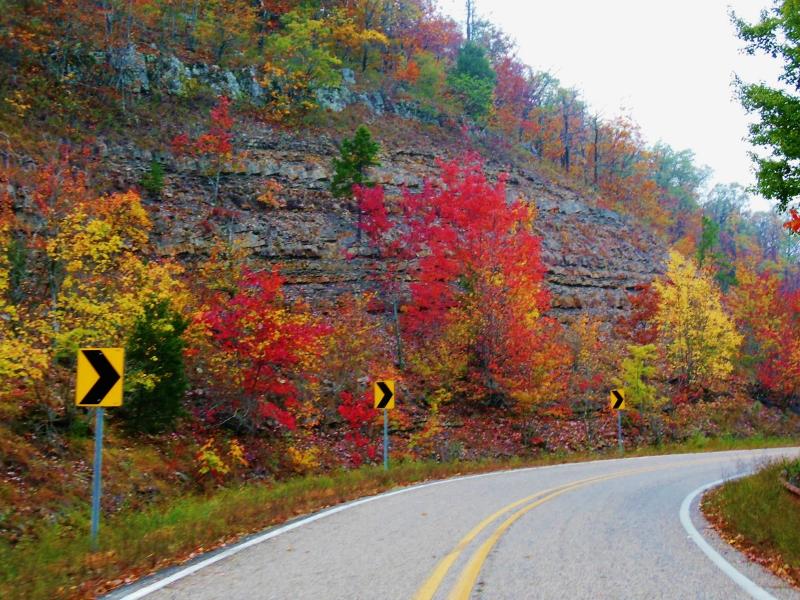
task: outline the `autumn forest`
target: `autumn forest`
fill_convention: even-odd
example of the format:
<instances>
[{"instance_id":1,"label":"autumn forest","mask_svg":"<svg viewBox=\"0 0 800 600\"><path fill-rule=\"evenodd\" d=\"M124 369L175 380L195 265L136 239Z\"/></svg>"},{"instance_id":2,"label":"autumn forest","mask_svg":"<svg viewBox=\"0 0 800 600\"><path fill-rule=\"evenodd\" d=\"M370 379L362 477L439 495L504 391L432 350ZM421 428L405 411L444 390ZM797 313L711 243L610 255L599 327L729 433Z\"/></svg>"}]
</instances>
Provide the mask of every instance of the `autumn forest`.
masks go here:
<instances>
[{"instance_id":1,"label":"autumn forest","mask_svg":"<svg viewBox=\"0 0 800 600\"><path fill-rule=\"evenodd\" d=\"M43 518L68 536L86 523L93 424L91 411L75 406L75 364L79 347L125 347L124 406L106 411L108 460L104 509L108 515L164 506L177 498L382 464L382 414L373 407L373 380L397 381L397 408L388 414L393 463L473 461L617 451L617 414L607 406L610 388L627 390L622 425L626 449L797 434L800 417L800 222L793 190L777 185L778 163L760 164L759 191L734 183L708 186L710 173L690 151L645 138L630 116L602 117L572 88L522 62L512 39L468 1L463 24L449 18L430 0L60 0L0 1L0 555L43 535ZM577 236L573 222L532 193L519 194L521 173L538 189L568 196L575 209L619 223L608 234L633 245L652 274L647 281L626 280L625 252L585 244L573 252L589 258L583 267L556 261L548 220L556 219L563 248ZM563 278L595 277L598 264L620 282L597 285L599 302L588 303L580 290L565 300ZM311 211L334 226L323 261L309 258L322 229L297 229ZM735 21L743 46L770 50L759 27ZM767 93L742 83L742 103L761 115ZM262 149L293 157L299 171L257 161ZM755 191L779 201L776 211L752 212L748 202ZM766 119L752 131L754 144L773 142L775 123ZM621 300L606 308L607 288Z\"/></svg>"}]
</instances>

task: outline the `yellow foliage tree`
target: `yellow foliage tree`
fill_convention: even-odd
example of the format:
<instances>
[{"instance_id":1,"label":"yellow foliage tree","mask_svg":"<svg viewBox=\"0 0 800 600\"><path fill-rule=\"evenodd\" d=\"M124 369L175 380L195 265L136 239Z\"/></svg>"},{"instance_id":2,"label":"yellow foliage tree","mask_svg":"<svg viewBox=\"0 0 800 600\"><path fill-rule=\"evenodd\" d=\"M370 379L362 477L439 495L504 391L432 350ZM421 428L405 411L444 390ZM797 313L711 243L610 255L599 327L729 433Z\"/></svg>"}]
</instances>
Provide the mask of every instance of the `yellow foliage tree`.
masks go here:
<instances>
[{"instance_id":1,"label":"yellow foliage tree","mask_svg":"<svg viewBox=\"0 0 800 600\"><path fill-rule=\"evenodd\" d=\"M68 420L75 414L70 382L72 371L71 361L81 346L124 346L135 323L149 303L167 299L175 310L185 311L186 293L178 279L180 268L170 262L147 261L151 223L137 193L130 192L98 197L85 188L60 215L58 227L49 228L40 247L48 269L48 300L43 302L29 302L22 330L37 342L35 348L47 358L42 362L47 386L41 397L51 416L55 419L57 406L61 405Z\"/></svg>"},{"instance_id":2,"label":"yellow foliage tree","mask_svg":"<svg viewBox=\"0 0 800 600\"><path fill-rule=\"evenodd\" d=\"M148 301L167 299L179 310L186 303L176 277L180 269L173 264L148 262L144 259L151 223L135 192L128 192L79 203L65 218L57 235L48 241L47 250L51 259L62 264L64 276L55 296L48 323L56 355L73 355L79 346L88 344L117 346L124 343L126 335Z\"/></svg>"},{"instance_id":3,"label":"yellow foliage tree","mask_svg":"<svg viewBox=\"0 0 800 600\"><path fill-rule=\"evenodd\" d=\"M256 25L257 9L251 2L232 2L224 0L206 0L198 5L202 7L196 23L194 34L199 44L201 52L216 63L226 65L236 65L240 58L253 44L253 33Z\"/></svg>"},{"instance_id":4,"label":"yellow foliage tree","mask_svg":"<svg viewBox=\"0 0 800 600\"><path fill-rule=\"evenodd\" d=\"M653 284L660 298L656 319L659 329L659 336L666 350L667 358L672 374L686 387L709 390L713 389L730 375L733 369L733 362L743 339L737 331L731 318L724 312L720 298L720 292L709 273L699 270L694 260L687 258L672 250L665 279Z\"/></svg>"},{"instance_id":5,"label":"yellow foliage tree","mask_svg":"<svg viewBox=\"0 0 800 600\"><path fill-rule=\"evenodd\" d=\"M23 311L8 298L11 286L11 263L9 259L9 249L12 242L12 230L13 216L7 202L0 198L0 395L21 381L33 382L41 380L48 360L47 351L36 347L34 342L22 326L26 320Z\"/></svg>"}]
</instances>

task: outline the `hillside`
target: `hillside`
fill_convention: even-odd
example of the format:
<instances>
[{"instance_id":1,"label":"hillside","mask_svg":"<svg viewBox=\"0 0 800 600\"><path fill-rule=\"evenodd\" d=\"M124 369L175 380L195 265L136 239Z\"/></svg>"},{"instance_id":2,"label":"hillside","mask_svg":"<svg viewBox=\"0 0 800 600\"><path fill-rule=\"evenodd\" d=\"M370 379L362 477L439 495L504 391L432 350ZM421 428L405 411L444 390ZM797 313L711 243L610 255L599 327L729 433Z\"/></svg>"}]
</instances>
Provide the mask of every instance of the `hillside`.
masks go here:
<instances>
[{"instance_id":1,"label":"hillside","mask_svg":"<svg viewBox=\"0 0 800 600\"><path fill-rule=\"evenodd\" d=\"M800 243L774 214L748 212L741 185L703 189L707 172L688 151L646 141L630 118L600 119L575 91L522 63L502 30L481 19L467 38L429 2L263 2L147 2L129 3L16 3L0 18L0 133L0 555L50 537L70 539L87 527L93 412L75 404L75 365L81 348L118 347L126 351L124 404L108 410L105 511L121 516L246 484L271 486L294 476L324 474L382 462L381 415L373 408L372 383L379 378L397 382L397 401L389 426L392 461L538 459L578 452L605 452L617 447L617 413L607 405L611 388L628 391L622 426L626 448L796 434L800 401Z\"/></svg>"},{"instance_id":2,"label":"hillside","mask_svg":"<svg viewBox=\"0 0 800 600\"><path fill-rule=\"evenodd\" d=\"M329 191L333 160L338 150L331 135L300 131L285 132L258 123L242 124L243 133L236 135L235 146L242 149L243 157L225 168L219 193L225 207L236 212L234 240L258 258L279 265L289 284L309 299L330 297L345 292L368 290L375 260L368 247L362 247L356 258L345 258L346 249L352 253L357 229L352 203L333 198ZM628 308L627 294L664 271L666 246L645 227L614 212L591 206L575 191L538 174L530 162L488 162L487 171L494 179L501 172L508 173L508 196L525 198L535 204L539 211L536 227L543 239L543 257L553 298L552 304L559 318L571 319L583 311L611 322ZM148 205L155 218L157 252L166 257L203 255L214 241L211 234L202 235L201 223L207 219L206 207L196 199L204 195L208 179L195 163L167 158L163 199ZM399 194L402 186L416 191L425 179L436 178L436 161L457 157L463 141L435 129L394 117L380 117L384 122L377 127L390 132L383 142L379 166L370 176L391 194ZM152 154L134 145L103 145L107 168L119 178L118 187L134 186L149 167ZM279 206L269 206L258 200L267 181L277 182L281 190ZM437 136L436 145L431 138L421 143L426 135Z\"/></svg>"}]
</instances>

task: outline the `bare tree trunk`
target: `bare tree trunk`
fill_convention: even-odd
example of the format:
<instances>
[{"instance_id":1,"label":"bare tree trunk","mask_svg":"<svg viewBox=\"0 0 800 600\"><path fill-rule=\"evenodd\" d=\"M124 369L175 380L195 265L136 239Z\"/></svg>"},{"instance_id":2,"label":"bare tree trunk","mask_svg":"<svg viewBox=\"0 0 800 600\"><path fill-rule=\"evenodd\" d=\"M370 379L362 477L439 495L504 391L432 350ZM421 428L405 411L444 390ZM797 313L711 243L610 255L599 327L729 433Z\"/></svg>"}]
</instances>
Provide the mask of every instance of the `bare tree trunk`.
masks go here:
<instances>
[{"instance_id":1,"label":"bare tree trunk","mask_svg":"<svg viewBox=\"0 0 800 600\"><path fill-rule=\"evenodd\" d=\"M598 147L599 141L599 128L598 119L595 115L593 122L594 133L593 156L593 182L596 187L598 183L598 173L599 151Z\"/></svg>"},{"instance_id":2,"label":"bare tree trunk","mask_svg":"<svg viewBox=\"0 0 800 600\"><path fill-rule=\"evenodd\" d=\"M562 160L562 166L567 174L570 172L570 153L569 110L570 108L567 104L566 98L562 97L561 101L562 105L562 117L563 121L562 140L563 149Z\"/></svg>"},{"instance_id":3,"label":"bare tree trunk","mask_svg":"<svg viewBox=\"0 0 800 600\"><path fill-rule=\"evenodd\" d=\"M400 369L404 369L403 350L399 320L398 301L396 297L392 300L393 317L395 330L397 357L397 364Z\"/></svg>"},{"instance_id":4,"label":"bare tree trunk","mask_svg":"<svg viewBox=\"0 0 800 600\"><path fill-rule=\"evenodd\" d=\"M474 23L476 7L476 0L466 0L466 35L467 41L472 41L474 36Z\"/></svg>"}]
</instances>

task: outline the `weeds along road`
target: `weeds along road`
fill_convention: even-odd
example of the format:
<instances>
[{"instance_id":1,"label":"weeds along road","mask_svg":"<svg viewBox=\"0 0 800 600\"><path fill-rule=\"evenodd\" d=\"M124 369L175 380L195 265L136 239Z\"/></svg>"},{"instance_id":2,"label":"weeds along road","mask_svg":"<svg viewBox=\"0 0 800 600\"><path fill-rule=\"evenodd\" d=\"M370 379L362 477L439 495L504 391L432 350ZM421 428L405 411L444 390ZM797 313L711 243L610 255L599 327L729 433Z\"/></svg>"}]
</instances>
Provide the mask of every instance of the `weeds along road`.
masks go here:
<instances>
[{"instance_id":1,"label":"weeds along road","mask_svg":"<svg viewBox=\"0 0 800 600\"><path fill-rule=\"evenodd\" d=\"M681 455L603 461L496 473L424 485L345 505L296 522L251 540L251 545L208 558L112 594L112 598L187 599L379 599L668 598L800 598L800 594L720 542L707 528L697 509L698 496L689 502L692 493L705 484L754 469L770 458L798 455L798 448ZM711 545L705 552L701 547L704 539Z\"/></svg>"}]
</instances>

